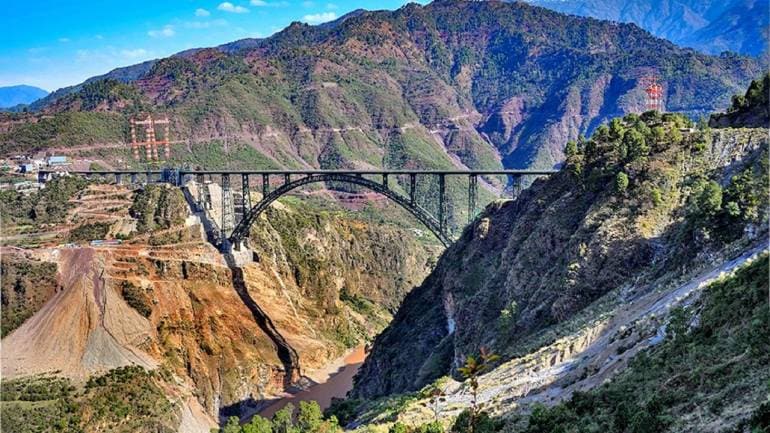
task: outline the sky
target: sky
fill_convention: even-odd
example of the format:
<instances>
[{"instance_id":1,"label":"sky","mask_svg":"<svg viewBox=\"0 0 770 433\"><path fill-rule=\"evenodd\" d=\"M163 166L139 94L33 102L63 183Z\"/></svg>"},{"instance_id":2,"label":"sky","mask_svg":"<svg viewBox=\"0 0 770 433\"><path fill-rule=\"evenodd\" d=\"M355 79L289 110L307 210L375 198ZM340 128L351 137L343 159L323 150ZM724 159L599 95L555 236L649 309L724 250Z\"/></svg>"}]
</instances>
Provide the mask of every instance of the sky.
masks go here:
<instances>
[{"instance_id":1,"label":"sky","mask_svg":"<svg viewBox=\"0 0 770 433\"><path fill-rule=\"evenodd\" d=\"M23 84L37 86L49 91L79 83L90 77L105 73L115 68L167 56L190 48L214 46L240 39L267 37L295 21L317 24L333 20L355 9L396 9L409 1L405 0L232 0L228 1L204 0L69 0L40 0L31 2L7 0L3 2L0 26L0 86Z\"/></svg>"}]
</instances>

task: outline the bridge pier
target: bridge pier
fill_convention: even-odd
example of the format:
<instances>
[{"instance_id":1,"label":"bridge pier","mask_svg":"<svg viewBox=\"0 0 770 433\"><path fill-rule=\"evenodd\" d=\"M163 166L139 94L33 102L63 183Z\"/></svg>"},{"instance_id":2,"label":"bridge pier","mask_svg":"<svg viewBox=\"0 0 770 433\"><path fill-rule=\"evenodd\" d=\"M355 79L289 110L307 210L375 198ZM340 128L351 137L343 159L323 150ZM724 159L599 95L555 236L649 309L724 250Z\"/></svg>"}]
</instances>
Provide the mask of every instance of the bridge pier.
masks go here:
<instances>
[{"instance_id":1,"label":"bridge pier","mask_svg":"<svg viewBox=\"0 0 770 433\"><path fill-rule=\"evenodd\" d=\"M385 188L389 188L388 175L387 173L383 173L382 178L382 183Z\"/></svg>"},{"instance_id":2,"label":"bridge pier","mask_svg":"<svg viewBox=\"0 0 770 433\"><path fill-rule=\"evenodd\" d=\"M222 203L221 216L221 234L224 243L227 238L229 233L232 229L231 224L232 201L232 198L230 186L230 174L221 174L222 188L222 198L221 205Z\"/></svg>"},{"instance_id":3,"label":"bridge pier","mask_svg":"<svg viewBox=\"0 0 770 433\"><path fill-rule=\"evenodd\" d=\"M116 185L121 185L122 183L122 175L121 173L117 173L116 175L115 173L115 181Z\"/></svg>"},{"instance_id":4,"label":"bridge pier","mask_svg":"<svg viewBox=\"0 0 770 433\"><path fill-rule=\"evenodd\" d=\"M249 174L242 174L242 207L243 211L242 214L245 215L251 207L250 189L249 182Z\"/></svg>"},{"instance_id":5,"label":"bridge pier","mask_svg":"<svg viewBox=\"0 0 770 433\"><path fill-rule=\"evenodd\" d=\"M522 190L522 186L523 184L521 175L513 175L512 178L512 198L515 199L519 196Z\"/></svg>"},{"instance_id":6,"label":"bridge pier","mask_svg":"<svg viewBox=\"0 0 770 433\"><path fill-rule=\"evenodd\" d=\"M409 176L410 176L410 186L409 190L410 198L410 205L414 206L415 205L416 185L416 174L411 173Z\"/></svg>"},{"instance_id":7,"label":"bridge pier","mask_svg":"<svg viewBox=\"0 0 770 433\"><path fill-rule=\"evenodd\" d=\"M447 222L446 207L446 195L445 174L439 174L439 223L441 231L444 232L446 231Z\"/></svg>"},{"instance_id":8,"label":"bridge pier","mask_svg":"<svg viewBox=\"0 0 770 433\"><path fill-rule=\"evenodd\" d=\"M468 223L474 222L476 211L477 191L478 179L476 175L472 174L473 175L469 175L468 206Z\"/></svg>"},{"instance_id":9,"label":"bridge pier","mask_svg":"<svg viewBox=\"0 0 770 433\"><path fill-rule=\"evenodd\" d=\"M269 192L270 186L270 182L269 178L270 178L269 174L262 174L262 190L263 198L267 196Z\"/></svg>"}]
</instances>

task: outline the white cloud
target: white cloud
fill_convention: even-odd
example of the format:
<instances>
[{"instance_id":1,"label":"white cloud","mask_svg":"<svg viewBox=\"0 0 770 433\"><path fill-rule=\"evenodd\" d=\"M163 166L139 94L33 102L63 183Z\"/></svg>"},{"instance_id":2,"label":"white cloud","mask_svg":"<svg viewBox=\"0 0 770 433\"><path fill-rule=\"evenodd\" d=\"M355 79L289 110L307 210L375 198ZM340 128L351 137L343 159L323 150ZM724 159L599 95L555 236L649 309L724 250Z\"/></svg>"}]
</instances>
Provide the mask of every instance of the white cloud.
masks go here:
<instances>
[{"instance_id":1,"label":"white cloud","mask_svg":"<svg viewBox=\"0 0 770 433\"><path fill-rule=\"evenodd\" d=\"M210 16L210 12L208 10L201 8L199 8L195 10L195 16L200 17L206 17Z\"/></svg>"},{"instance_id":2,"label":"white cloud","mask_svg":"<svg viewBox=\"0 0 770 433\"><path fill-rule=\"evenodd\" d=\"M69 38L63 37L61 38L59 38L58 41L62 43L67 43L71 41Z\"/></svg>"},{"instance_id":3,"label":"white cloud","mask_svg":"<svg viewBox=\"0 0 770 433\"><path fill-rule=\"evenodd\" d=\"M302 21L311 24L318 24L330 21L335 20L337 17L336 13L332 12L325 12L321 13L313 14L306 15L302 17Z\"/></svg>"},{"instance_id":4,"label":"white cloud","mask_svg":"<svg viewBox=\"0 0 770 433\"><path fill-rule=\"evenodd\" d=\"M338 9L338 6L336 4L332 3L327 3L326 5L326 9L329 10L334 10Z\"/></svg>"},{"instance_id":5,"label":"white cloud","mask_svg":"<svg viewBox=\"0 0 770 433\"><path fill-rule=\"evenodd\" d=\"M137 49L125 50L120 51L121 56L128 59L135 59L145 57L148 53L148 51L144 49L140 48Z\"/></svg>"},{"instance_id":6,"label":"white cloud","mask_svg":"<svg viewBox=\"0 0 770 433\"><path fill-rule=\"evenodd\" d=\"M153 38L164 37L171 37L175 35L175 31L172 25L165 25L163 28L155 30L148 31L148 35Z\"/></svg>"},{"instance_id":7,"label":"white cloud","mask_svg":"<svg viewBox=\"0 0 770 433\"><path fill-rule=\"evenodd\" d=\"M305 8L311 8L315 6L315 4L313 1L307 0L302 2L302 7Z\"/></svg>"},{"instance_id":8,"label":"white cloud","mask_svg":"<svg viewBox=\"0 0 770 433\"><path fill-rule=\"evenodd\" d=\"M223 2L218 5L217 9L222 11L241 14L242 13L247 13L250 11L246 8L241 6L237 6L232 3L228 2Z\"/></svg>"},{"instance_id":9,"label":"white cloud","mask_svg":"<svg viewBox=\"0 0 770 433\"><path fill-rule=\"evenodd\" d=\"M96 38L94 39L101 40L105 37L102 36L104 35L98 34L94 36Z\"/></svg>"},{"instance_id":10,"label":"white cloud","mask_svg":"<svg viewBox=\"0 0 770 433\"><path fill-rule=\"evenodd\" d=\"M250 0L250 4L253 6L261 7L262 6L266 6L269 4L263 0Z\"/></svg>"},{"instance_id":11,"label":"white cloud","mask_svg":"<svg viewBox=\"0 0 770 433\"><path fill-rule=\"evenodd\" d=\"M222 27L227 25L229 23L223 19L214 19L216 20L200 21L190 21L184 22L183 26L186 28L195 29L207 29L213 27Z\"/></svg>"}]
</instances>

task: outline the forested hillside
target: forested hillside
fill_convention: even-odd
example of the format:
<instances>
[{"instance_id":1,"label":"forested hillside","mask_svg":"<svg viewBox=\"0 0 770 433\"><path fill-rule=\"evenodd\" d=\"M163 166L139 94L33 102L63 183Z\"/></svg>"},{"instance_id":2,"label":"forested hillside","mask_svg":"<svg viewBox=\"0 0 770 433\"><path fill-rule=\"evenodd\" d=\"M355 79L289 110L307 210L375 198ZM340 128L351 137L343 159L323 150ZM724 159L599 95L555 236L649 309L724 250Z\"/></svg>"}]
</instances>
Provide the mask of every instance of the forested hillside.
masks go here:
<instances>
[{"instance_id":1,"label":"forested hillside","mask_svg":"<svg viewBox=\"0 0 770 433\"><path fill-rule=\"evenodd\" d=\"M49 99L43 110L54 117L11 119L0 138L2 153L127 140L127 117L145 111L169 113L173 120L173 135L182 142L174 147L175 163L195 161L222 165L344 168L348 167L499 168L550 167L563 161L562 143L588 133L610 118L644 110L644 92L639 79L647 73L657 73L664 84L665 109L697 116L729 105L731 95L761 73L757 61L735 55L712 57L679 48L636 27L564 15L523 3L441 1L425 6L410 4L396 11L362 12L333 25L314 27L297 23L269 38L224 48L192 50L106 79L90 81L71 94ZM105 150L116 158L130 159L127 150ZM212 153L225 155L216 160Z\"/></svg>"}]
</instances>

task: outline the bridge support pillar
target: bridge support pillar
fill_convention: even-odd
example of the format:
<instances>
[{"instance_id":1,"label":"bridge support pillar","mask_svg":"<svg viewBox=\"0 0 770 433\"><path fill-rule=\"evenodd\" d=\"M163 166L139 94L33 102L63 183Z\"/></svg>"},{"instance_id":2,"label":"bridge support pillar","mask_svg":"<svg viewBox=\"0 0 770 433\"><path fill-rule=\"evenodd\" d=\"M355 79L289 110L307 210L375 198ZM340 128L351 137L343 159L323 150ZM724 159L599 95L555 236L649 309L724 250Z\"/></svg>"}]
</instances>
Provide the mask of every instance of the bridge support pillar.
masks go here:
<instances>
[{"instance_id":1,"label":"bridge support pillar","mask_svg":"<svg viewBox=\"0 0 770 433\"><path fill-rule=\"evenodd\" d=\"M408 175L410 176L410 186L409 190L410 198L410 205L414 206L415 204L416 188L416 174L411 173L413 174Z\"/></svg>"},{"instance_id":2,"label":"bridge support pillar","mask_svg":"<svg viewBox=\"0 0 770 433\"><path fill-rule=\"evenodd\" d=\"M137 173L131 173L130 176L130 181L132 185L136 185L137 183Z\"/></svg>"},{"instance_id":3,"label":"bridge support pillar","mask_svg":"<svg viewBox=\"0 0 770 433\"><path fill-rule=\"evenodd\" d=\"M477 175L473 174L469 176L468 204L468 222L471 223L475 218L476 212L477 190L477 184L478 180Z\"/></svg>"},{"instance_id":4,"label":"bridge support pillar","mask_svg":"<svg viewBox=\"0 0 770 433\"><path fill-rule=\"evenodd\" d=\"M383 173L382 178L382 183L385 188L388 188L389 186L389 182L388 175L387 173Z\"/></svg>"},{"instance_id":5,"label":"bridge support pillar","mask_svg":"<svg viewBox=\"0 0 770 433\"><path fill-rule=\"evenodd\" d=\"M249 179L249 174L243 174L242 177L242 218L245 218L246 213L250 210L251 206L250 190Z\"/></svg>"},{"instance_id":6,"label":"bridge support pillar","mask_svg":"<svg viewBox=\"0 0 770 433\"><path fill-rule=\"evenodd\" d=\"M515 199L519 196L523 188L522 187L522 175L516 175L512 176L512 198Z\"/></svg>"},{"instance_id":7,"label":"bridge support pillar","mask_svg":"<svg viewBox=\"0 0 770 433\"><path fill-rule=\"evenodd\" d=\"M269 174L262 174L262 190L263 198L265 197L269 194L270 186Z\"/></svg>"},{"instance_id":8,"label":"bridge support pillar","mask_svg":"<svg viewBox=\"0 0 770 433\"><path fill-rule=\"evenodd\" d=\"M117 185L121 185L122 183L122 174L120 173L116 173L115 176L115 182Z\"/></svg>"},{"instance_id":9,"label":"bridge support pillar","mask_svg":"<svg viewBox=\"0 0 770 433\"><path fill-rule=\"evenodd\" d=\"M285 174L284 175L284 185L289 184L291 181L291 175L287 173Z\"/></svg>"},{"instance_id":10,"label":"bridge support pillar","mask_svg":"<svg viewBox=\"0 0 770 433\"><path fill-rule=\"evenodd\" d=\"M439 174L439 218L440 228L442 232L446 232L447 220L446 194L445 175L443 174Z\"/></svg>"},{"instance_id":11,"label":"bridge support pillar","mask_svg":"<svg viewBox=\"0 0 770 433\"><path fill-rule=\"evenodd\" d=\"M230 174L221 174L222 188L222 198L221 205L222 203L221 216L221 238L223 243L227 242L227 237L229 230L232 230L231 224L232 218L232 197L230 187Z\"/></svg>"}]
</instances>

